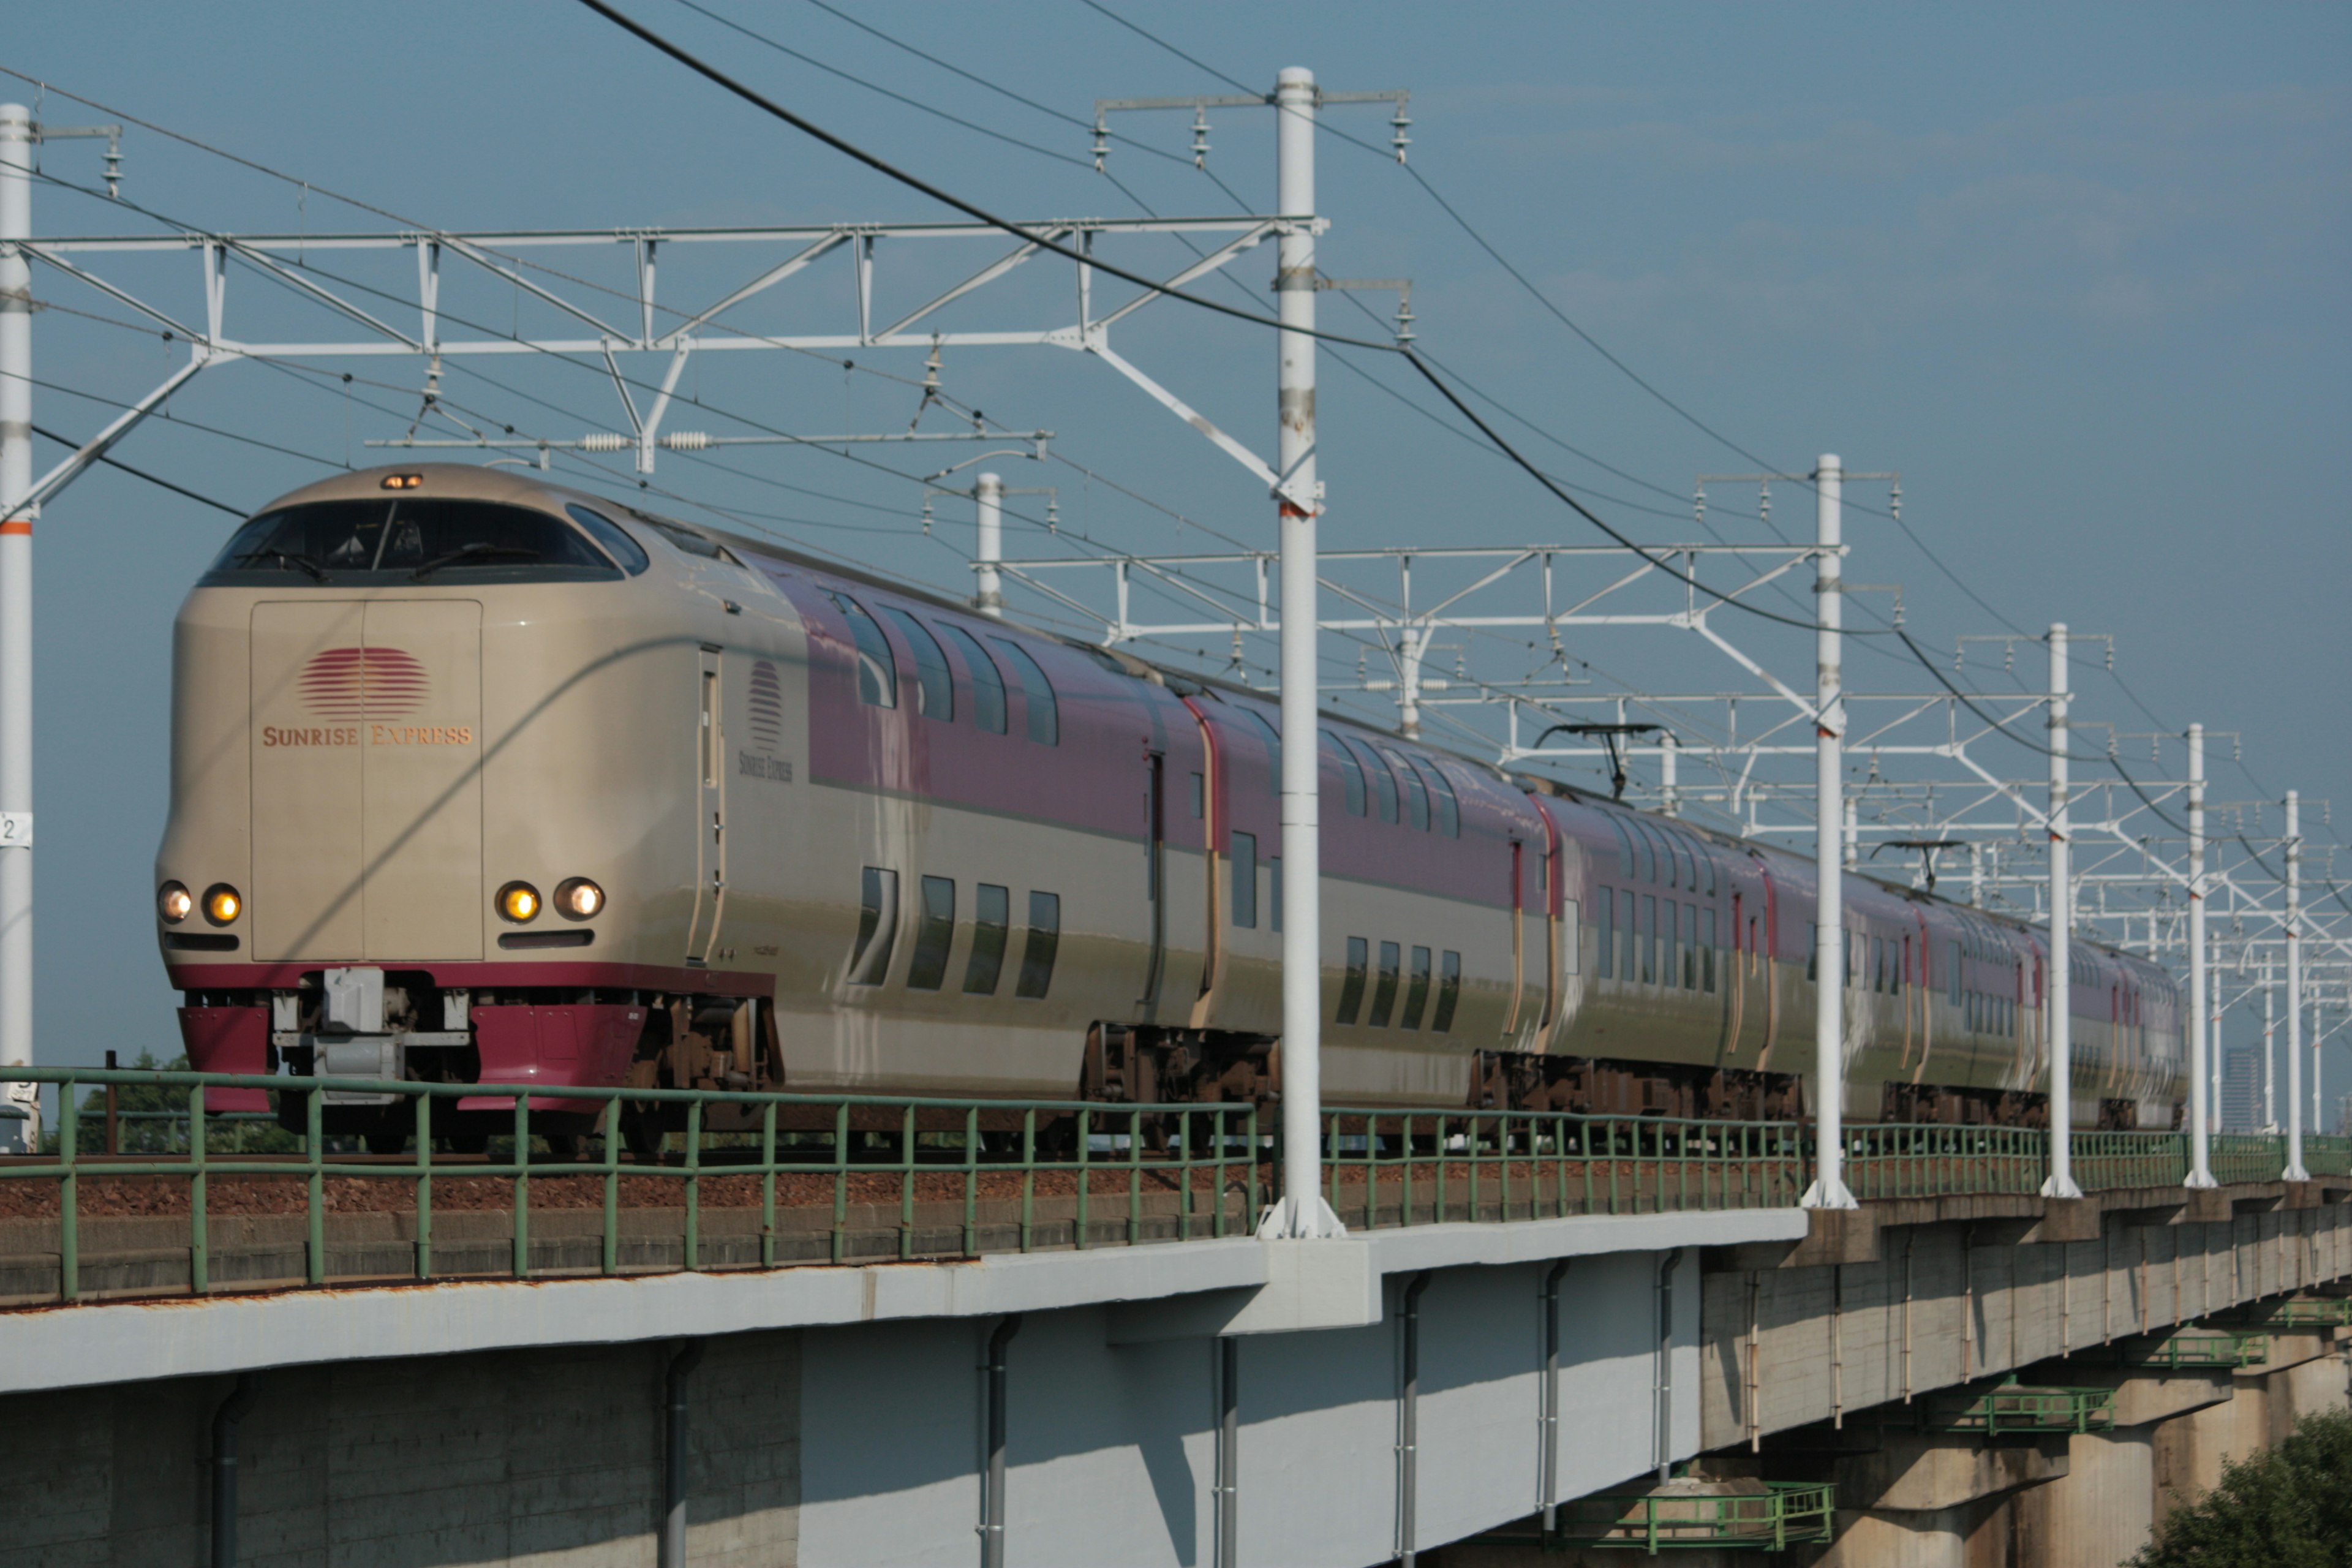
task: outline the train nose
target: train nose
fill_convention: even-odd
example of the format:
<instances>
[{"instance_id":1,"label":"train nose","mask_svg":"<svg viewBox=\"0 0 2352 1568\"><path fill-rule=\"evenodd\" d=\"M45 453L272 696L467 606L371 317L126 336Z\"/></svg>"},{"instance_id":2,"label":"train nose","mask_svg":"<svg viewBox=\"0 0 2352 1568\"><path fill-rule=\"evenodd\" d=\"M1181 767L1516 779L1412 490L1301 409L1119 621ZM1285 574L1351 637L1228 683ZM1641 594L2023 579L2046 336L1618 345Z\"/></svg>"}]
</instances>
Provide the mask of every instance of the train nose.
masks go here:
<instances>
[{"instance_id":1,"label":"train nose","mask_svg":"<svg viewBox=\"0 0 2352 1568\"><path fill-rule=\"evenodd\" d=\"M482 955L480 757L480 605L470 600L312 600L257 605L251 627L251 758L254 872L250 903L257 958L478 959Z\"/></svg>"}]
</instances>

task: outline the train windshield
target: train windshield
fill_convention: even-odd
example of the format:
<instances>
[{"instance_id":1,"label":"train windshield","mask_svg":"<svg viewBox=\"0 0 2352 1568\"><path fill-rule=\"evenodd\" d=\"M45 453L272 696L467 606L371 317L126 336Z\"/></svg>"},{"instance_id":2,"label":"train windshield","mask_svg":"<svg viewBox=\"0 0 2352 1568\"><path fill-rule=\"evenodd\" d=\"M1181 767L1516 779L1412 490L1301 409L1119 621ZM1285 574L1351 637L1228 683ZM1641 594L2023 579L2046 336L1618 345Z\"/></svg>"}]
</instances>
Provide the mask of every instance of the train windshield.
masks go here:
<instances>
[{"instance_id":1,"label":"train windshield","mask_svg":"<svg viewBox=\"0 0 2352 1568\"><path fill-rule=\"evenodd\" d=\"M436 581L548 582L620 579L624 571L577 528L560 517L521 507L470 500L402 497L312 502L266 512L243 525L201 581L205 585L308 583L341 585L384 585Z\"/></svg>"}]
</instances>

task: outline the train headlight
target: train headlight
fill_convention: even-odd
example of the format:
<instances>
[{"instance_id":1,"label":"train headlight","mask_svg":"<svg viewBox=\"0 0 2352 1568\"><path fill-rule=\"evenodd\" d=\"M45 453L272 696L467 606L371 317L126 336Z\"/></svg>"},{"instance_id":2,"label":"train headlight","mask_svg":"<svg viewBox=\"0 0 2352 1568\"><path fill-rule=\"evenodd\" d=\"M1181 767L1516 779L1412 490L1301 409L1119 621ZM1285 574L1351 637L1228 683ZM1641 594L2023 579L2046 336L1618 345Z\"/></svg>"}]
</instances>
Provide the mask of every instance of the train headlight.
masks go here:
<instances>
[{"instance_id":1,"label":"train headlight","mask_svg":"<svg viewBox=\"0 0 2352 1568\"><path fill-rule=\"evenodd\" d=\"M541 897L536 889L527 882L516 881L505 885L497 894L495 903L500 917L513 923L528 923L540 914L542 904Z\"/></svg>"},{"instance_id":2,"label":"train headlight","mask_svg":"<svg viewBox=\"0 0 2352 1568\"><path fill-rule=\"evenodd\" d=\"M159 915L164 922L176 925L184 921L194 908L194 900L185 886L176 880L168 880L159 889L157 901Z\"/></svg>"},{"instance_id":3,"label":"train headlight","mask_svg":"<svg viewBox=\"0 0 2352 1568\"><path fill-rule=\"evenodd\" d=\"M205 918L215 926L226 926L236 921L242 912L243 905L241 894L234 887L221 882L211 887L204 896L203 908Z\"/></svg>"},{"instance_id":4,"label":"train headlight","mask_svg":"<svg viewBox=\"0 0 2352 1568\"><path fill-rule=\"evenodd\" d=\"M572 878L560 884L555 892L554 900L558 912L567 918L577 921L593 918L603 909L606 898L602 889L592 880L583 878Z\"/></svg>"}]
</instances>

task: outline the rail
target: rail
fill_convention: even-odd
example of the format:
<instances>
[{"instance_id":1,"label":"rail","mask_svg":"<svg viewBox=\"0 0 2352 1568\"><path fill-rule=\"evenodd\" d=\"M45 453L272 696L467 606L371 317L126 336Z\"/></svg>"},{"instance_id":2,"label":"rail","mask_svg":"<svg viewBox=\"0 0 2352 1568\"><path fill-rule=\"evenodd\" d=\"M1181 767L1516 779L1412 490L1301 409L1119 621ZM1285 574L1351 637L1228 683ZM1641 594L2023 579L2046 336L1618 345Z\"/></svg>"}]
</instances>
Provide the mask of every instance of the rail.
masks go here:
<instances>
[{"instance_id":1,"label":"rail","mask_svg":"<svg viewBox=\"0 0 2352 1568\"><path fill-rule=\"evenodd\" d=\"M539 1279L961 1258L1249 1235L1279 1191L1279 1120L1244 1103L1167 1105L339 1079L126 1068L16 1068L0 1079L45 1085L75 1111L58 1117L48 1151L0 1160L0 1303L459 1278ZM1811 1129L1802 1123L1340 1107L1324 1112L1327 1199L1357 1229L1794 1205L1811 1173ZM1847 1179L1864 1200L1960 1193L2034 1194L2047 1171L2046 1135L2033 1130L1864 1125L1849 1130ZM2079 1133L2074 1169L2087 1190L2175 1185L2187 1174L2187 1141L2177 1133ZM166 1127L165 1150L121 1153L89 1147L99 1112L83 1089L142 1089L140 1125ZM347 1095L397 1104L395 1153L361 1154L326 1129L329 1100ZM2281 1140L2237 1134L2216 1142L2215 1173L2225 1182L2276 1182L2284 1163ZM275 1094L289 1130L271 1132L283 1152L242 1148L257 1113L207 1110L207 1094L256 1089ZM667 1116L674 1152L632 1159L625 1138L562 1131L630 1115ZM2352 1139L2306 1139L2313 1172L2352 1171ZM482 1152L456 1155L435 1146L462 1130Z\"/></svg>"}]
</instances>

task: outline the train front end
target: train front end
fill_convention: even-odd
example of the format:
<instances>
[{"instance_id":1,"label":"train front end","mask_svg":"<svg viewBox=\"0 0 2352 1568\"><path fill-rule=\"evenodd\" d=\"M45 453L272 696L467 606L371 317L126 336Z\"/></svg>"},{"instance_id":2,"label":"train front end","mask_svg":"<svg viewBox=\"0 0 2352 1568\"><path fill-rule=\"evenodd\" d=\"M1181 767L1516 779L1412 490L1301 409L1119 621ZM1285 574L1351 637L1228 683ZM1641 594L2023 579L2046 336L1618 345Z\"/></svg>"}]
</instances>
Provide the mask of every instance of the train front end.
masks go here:
<instances>
[{"instance_id":1,"label":"train front end","mask_svg":"<svg viewBox=\"0 0 2352 1568\"><path fill-rule=\"evenodd\" d=\"M498 469L428 465L341 477L285 497L242 527L187 598L175 626L172 811L156 867L156 922L191 1064L203 1070L548 1088L627 1082L651 1034L692 1031L701 994L725 991L730 1010L759 985L687 959L714 889L701 874L695 752L697 624L730 614L680 555L629 514ZM321 1094L327 1128L397 1149L415 1113L407 1097L360 1088ZM435 1128L461 1146L511 1121L512 1094L437 1099ZM550 1095L531 1098L548 1131L583 1131L600 1106ZM264 1092L247 1089L215 1109L263 1109ZM281 1096L280 1114L307 1114L306 1097Z\"/></svg>"}]
</instances>

